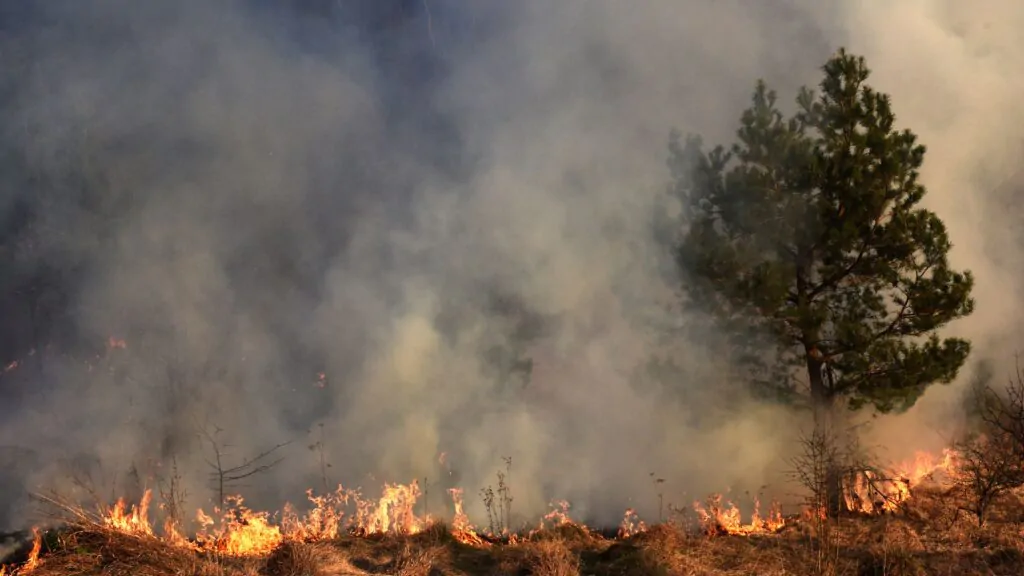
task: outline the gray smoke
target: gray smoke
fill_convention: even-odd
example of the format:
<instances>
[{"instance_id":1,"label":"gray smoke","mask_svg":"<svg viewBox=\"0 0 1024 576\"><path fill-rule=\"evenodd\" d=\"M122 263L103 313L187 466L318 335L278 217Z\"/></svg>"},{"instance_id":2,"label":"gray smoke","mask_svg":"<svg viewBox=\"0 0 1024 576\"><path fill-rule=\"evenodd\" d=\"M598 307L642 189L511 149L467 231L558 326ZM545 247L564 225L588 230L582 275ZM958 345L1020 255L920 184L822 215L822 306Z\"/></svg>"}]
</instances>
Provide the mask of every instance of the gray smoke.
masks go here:
<instances>
[{"instance_id":1,"label":"gray smoke","mask_svg":"<svg viewBox=\"0 0 1024 576\"><path fill-rule=\"evenodd\" d=\"M567 498L579 514L597 522L617 522L626 505L656 517L659 491L678 506L727 488L737 493L779 481L794 430L790 414L746 398L697 335L678 335L691 321L673 310L671 262L652 230L653 216L673 209L664 196L666 144L671 127L702 133L711 142L728 141L757 78L763 77L787 99L820 78L819 66L841 44L867 56L877 88L892 93L899 118L931 148L924 181L957 246L954 260L978 275L978 313L956 329L976 339L979 356L1005 359L1014 330L1018 240L1008 224L1014 215L991 190L1013 173L1020 146L1008 132L1017 117L1020 9L1003 0L970 10L937 0L895 5L881 2L615 1L432 2L389 42L420 38L438 66L432 81L402 85L378 48L336 19L315 24L241 3L104 1L51 3L45 12L56 24L5 52L21 52L30 81L16 87L18 106L6 124L41 186L56 191L36 237L39 261L86 262L89 272L69 306L77 324L98 347L93 358L45 356L37 390L2 415L0 439L17 474L18 494L48 486L74 493L76 478L110 498L153 483L176 461L188 487L190 508L210 505L207 432L224 445L233 464L285 441L282 463L238 487L254 506L275 507L323 484L319 441L330 484L362 485L370 495L385 481L427 480L436 511L449 484L466 487L469 513L481 517L477 492L511 456L516 513L528 517L544 511L548 500ZM882 443L895 426L920 433L953 403L952 387L930 394L913 414L877 425ZM64 201L68 168L90 183L89 212ZM667 377L644 369L654 354L673 360ZM25 509L19 497L6 521L18 524ZM528 383L517 376L527 359L534 363ZM302 24L301 43L284 32Z\"/></svg>"}]
</instances>

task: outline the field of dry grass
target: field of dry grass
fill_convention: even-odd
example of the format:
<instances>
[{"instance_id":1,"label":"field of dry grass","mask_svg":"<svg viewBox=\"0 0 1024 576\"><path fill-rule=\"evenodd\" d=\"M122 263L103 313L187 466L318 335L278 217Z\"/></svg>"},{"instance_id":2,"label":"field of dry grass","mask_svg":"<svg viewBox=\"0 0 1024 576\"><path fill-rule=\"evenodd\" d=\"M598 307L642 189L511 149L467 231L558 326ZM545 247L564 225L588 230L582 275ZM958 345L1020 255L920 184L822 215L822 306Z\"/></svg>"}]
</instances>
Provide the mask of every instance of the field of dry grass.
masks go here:
<instances>
[{"instance_id":1,"label":"field of dry grass","mask_svg":"<svg viewBox=\"0 0 1024 576\"><path fill-rule=\"evenodd\" d=\"M572 523L537 531L512 543L465 543L448 528L437 523L414 535L343 536L317 541L285 540L270 553L243 557L182 547L150 535L130 533L110 526L78 519L37 539L42 548L37 561L25 566L30 551L26 547L7 570L8 574L44 576L96 575L311 576L386 574L409 576L444 576L490 574L551 576L586 575L845 575L1024 575L1024 501L1018 496L1005 497L984 527L959 509L955 499L946 490L920 488L898 513L879 516L844 517L826 526L808 519L792 518L777 533L753 535L712 535L670 524L659 525L624 539L606 536Z\"/></svg>"}]
</instances>

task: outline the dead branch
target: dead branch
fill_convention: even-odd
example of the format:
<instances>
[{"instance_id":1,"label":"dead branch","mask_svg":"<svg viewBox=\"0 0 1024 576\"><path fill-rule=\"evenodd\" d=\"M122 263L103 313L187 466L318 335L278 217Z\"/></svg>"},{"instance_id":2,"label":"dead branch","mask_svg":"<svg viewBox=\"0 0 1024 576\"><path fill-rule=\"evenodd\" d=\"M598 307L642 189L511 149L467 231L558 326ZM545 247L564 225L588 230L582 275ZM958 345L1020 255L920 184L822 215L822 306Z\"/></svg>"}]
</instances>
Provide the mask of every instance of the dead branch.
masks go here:
<instances>
[{"instance_id":1,"label":"dead branch","mask_svg":"<svg viewBox=\"0 0 1024 576\"><path fill-rule=\"evenodd\" d=\"M218 499L218 506L222 509L226 501L228 488L236 487L239 481L270 470L284 460L283 456L269 461L278 450L291 444L291 441L279 443L251 458L244 459L242 463L234 466L226 466L225 461L226 453L223 451L231 445L219 443L217 437L223 430L215 426L212 433L205 427L200 427L200 433L208 443L213 454L213 460L205 459L206 463L212 470L209 474L210 480L214 484Z\"/></svg>"}]
</instances>

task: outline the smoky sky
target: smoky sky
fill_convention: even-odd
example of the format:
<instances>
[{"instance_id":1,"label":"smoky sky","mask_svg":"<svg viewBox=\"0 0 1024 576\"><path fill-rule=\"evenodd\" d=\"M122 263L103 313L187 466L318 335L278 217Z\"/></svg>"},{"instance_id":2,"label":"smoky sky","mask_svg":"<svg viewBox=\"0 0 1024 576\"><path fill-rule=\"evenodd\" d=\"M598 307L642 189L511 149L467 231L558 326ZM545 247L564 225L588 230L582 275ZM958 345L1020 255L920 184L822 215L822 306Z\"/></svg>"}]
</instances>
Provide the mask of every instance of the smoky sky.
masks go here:
<instances>
[{"instance_id":1,"label":"smoky sky","mask_svg":"<svg viewBox=\"0 0 1024 576\"><path fill-rule=\"evenodd\" d=\"M690 1L203 1L59 0L45 3L6 3L0 10L0 160L1 356L13 368L0 375L5 525L24 523L27 492L48 489L81 496L86 486L109 498L156 485L174 463L185 479L190 509L210 505L210 436L236 464L282 442L280 465L236 487L256 506L273 508L323 484L360 485L372 496L382 482L420 479L439 513L445 487L465 487L471 515L482 511L476 494L511 457L516 513L531 519L552 499L569 499L580 516L615 523L626 506L658 514L651 474L665 478L666 499L682 505L711 491L756 489L779 479L793 431L791 414L745 397L725 361L707 351L710 334L678 328L698 324L672 306L681 284L652 223L678 209L666 196L666 142L672 127L727 142L757 78L765 78L788 103L800 85L817 83L822 62L840 45L867 56L878 88L892 93L899 121L920 133L935 159L924 173L930 203L950 225L957 266L970 266L979 277L979 313L956 329L982 342L982 356L1005 359L1017 309L992 307L1015 293L1016 235L983 222L1006 222L1017 148L1005 128L1017 82L1000 73L1019 59L1012 27L1023 11L993 0L974 13L937 0L907 3ZM924 434L957 394L938 391L911 416L883 421L879 428ZM670 368L649 370L651 357L672 360Z\"/></svg>"}]
</instances>

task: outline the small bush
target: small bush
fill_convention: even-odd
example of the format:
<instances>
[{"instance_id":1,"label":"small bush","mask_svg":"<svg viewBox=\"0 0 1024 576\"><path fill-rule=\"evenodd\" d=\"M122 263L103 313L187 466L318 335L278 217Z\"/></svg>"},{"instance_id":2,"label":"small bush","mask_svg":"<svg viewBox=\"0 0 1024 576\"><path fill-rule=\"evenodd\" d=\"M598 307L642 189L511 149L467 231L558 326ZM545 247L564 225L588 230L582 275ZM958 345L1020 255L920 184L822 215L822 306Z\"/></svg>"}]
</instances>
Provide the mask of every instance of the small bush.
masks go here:
<instances>
[{"instance_id":1,"label":"small bush","mask_svg":"<svg viewBox=\"0 0 1024 576\"><path fill-rule=\"evenodd\" d=\"M961 508L974 515L979 526L984 526L993 503L1002 496L1014 489L1024 485L1024 376L1018 366L1015 376L1002 391L996 391L986 384L976 383L969 398L970 413L974 418L974 428L955 444L954 448L958 455L956 470L953 480L956 493L962 501Z\"/></svg>"}]
</instances>

